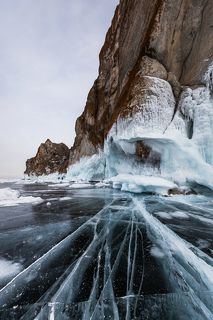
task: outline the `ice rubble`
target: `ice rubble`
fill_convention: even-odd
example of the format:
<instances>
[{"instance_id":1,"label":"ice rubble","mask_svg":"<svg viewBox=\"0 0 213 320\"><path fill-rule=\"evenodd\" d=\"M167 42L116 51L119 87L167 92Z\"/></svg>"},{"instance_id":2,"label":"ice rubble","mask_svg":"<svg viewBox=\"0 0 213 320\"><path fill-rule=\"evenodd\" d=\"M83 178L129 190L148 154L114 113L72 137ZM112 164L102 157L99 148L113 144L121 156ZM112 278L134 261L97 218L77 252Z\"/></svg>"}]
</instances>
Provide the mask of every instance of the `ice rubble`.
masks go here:
<instances>
[{"instance_id":1,"label":"ice rubble","mask_svg":"<svg viewBox=\"0 0 213 320\"><path fill-rule=\"evenodd\" d=\"M24 196L20 196L20 195L19 191L11 189L12 188L2 188L4 189L0 189L0 206L15 206L19 204L32 203L38 203L43 201L40 197Z\"/></svg>"}]
</instances>

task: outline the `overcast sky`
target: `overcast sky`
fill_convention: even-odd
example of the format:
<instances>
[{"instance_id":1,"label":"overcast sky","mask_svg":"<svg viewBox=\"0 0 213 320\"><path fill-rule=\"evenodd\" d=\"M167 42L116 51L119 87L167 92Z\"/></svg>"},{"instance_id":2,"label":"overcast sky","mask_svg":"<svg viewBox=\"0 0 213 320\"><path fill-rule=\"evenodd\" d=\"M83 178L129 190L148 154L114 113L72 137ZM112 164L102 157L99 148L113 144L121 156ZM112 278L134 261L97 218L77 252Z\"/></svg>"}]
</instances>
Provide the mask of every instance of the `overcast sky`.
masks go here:
<instances>
[{"instance_id":1,"label":"overcast sky","mask_svg":"<svg viewBox=\"0 0 213 320\"><path fill-rule=\"evenodd\" d=\"M49 138L54 142L64 142L70 147L75 136L74 129L75 120L83 110L88 92L97 76L98 68L98 55L104 40L106 32L111 22L118 0L0 0L0 144L0 177L21 177L25 167L26 159L34 156L40 143Z\"/></svg>"}]
</instances>

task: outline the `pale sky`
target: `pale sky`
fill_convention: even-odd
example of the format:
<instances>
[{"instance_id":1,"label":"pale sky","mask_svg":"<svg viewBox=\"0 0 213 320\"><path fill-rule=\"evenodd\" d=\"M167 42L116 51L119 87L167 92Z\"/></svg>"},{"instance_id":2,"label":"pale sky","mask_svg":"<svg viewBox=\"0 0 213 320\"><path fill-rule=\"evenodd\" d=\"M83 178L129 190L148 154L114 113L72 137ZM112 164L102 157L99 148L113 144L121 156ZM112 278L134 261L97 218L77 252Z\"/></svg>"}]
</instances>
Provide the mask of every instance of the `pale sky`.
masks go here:
<instances>
[{"instance_id":1,"label":"pale sky","mask_svg":"<svg viewBox=\"0 0 213 320\"><path fill-rule=\"evenodd\" d=\"M99 63L98 56L104 41L106 32L110 25L118 0L0 0L0 144L0 177L21 177L25 168L25 161L36 154L38 146L48 138L55 142L64 142L70 147L75 136L74 127L76 118L80 115L84 108L88 92L97 76Z\"/></svg>"}]
</instances>

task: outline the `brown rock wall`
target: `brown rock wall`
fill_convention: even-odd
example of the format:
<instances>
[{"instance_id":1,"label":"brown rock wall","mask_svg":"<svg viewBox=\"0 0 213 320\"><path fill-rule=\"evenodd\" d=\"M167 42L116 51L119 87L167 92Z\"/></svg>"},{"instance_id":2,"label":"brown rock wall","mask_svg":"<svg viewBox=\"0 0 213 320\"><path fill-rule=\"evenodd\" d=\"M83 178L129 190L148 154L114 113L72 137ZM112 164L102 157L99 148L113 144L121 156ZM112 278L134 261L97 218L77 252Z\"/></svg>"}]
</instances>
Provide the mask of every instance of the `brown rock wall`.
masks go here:
<instances>
[{"instance_id":1,"label":"brown rock wall","mask_svg":"<svg viewBox=\"0 0 213 320\"><path fill-rule=\"evenodd\" d=\"M117 8L103 47L100 53L100 60L99 75L89 94L84 112L77 121L75 142L70 154L70 164L76 162L80 157L93 154L103 146L104 138L119 115L126 114L125 108L129 109L128 103L131 99L132 85L137 82L138 72L142 75L154 76L168 81L172 86L174 95L178 104L178 99L183 86L191 86L203 84L203 76L212 58L213 52L213 25L211 19L213 15L213 2L209 0L155 0L151 1L143 0L121 0ZM141 95L139 100L147 99L147 90L144 99Z\"/></svg>"}]
</instances>

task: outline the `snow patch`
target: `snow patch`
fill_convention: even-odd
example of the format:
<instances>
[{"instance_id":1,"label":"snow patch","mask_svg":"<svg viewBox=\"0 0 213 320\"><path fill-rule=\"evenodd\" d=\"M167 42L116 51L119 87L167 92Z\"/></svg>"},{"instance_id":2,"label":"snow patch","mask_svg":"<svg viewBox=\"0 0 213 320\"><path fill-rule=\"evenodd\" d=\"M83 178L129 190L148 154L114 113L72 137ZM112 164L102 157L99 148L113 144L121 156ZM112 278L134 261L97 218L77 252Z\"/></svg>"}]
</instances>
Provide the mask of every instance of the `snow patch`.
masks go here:
<instances>
[{"instance_id":1,"label":"snow patch","mask_svg":"<svg viewBox=\"0 0 213 320\"><path fill-rule=\"evenodd\" d=\"M189 217L185 212L179 211L173 211L175 212L170 212L171 216L175 218L188 219L189 219Z\"/></svg>"},{"instance_id":2,"label":"snow patch","mask_svg":"<svg viewBox=\"0 0 213 320\"><path fill-rule=\"evenodd\" d=\"M35 180L23 179L22 180L18 180L18 181L14 183L17 185L27 185L30 184L28 185L34 184L38 181Z\"/></svg>"},{"instance_id":3,"label":"snow patch","mask_svg":"<svg viewBox=\"0 0 213 320\"><path fill-rule=\"evenodd\" d=\"M20 180L21 179L11 179L13 178L9 179L10 178L6 179L8 178L2 178L1 180L0 178L0 183L14 183Z\"/></svg>"},{"instance_id":4,"label":"snow patch","mask_svg":"<svg viewBox=\"0 0 213 320\"><path fill-rule=\"evenodd\" d=\"M65 188L70 186L70 184L68 183L56 183L52 184L49 184L48 187L55 188Z\"/></svg>"},{"instance_id":5,"label":"snow patch","mask_svg":"<svg viewBox=\"0 0 213 320\"><path fill-rule=\"evenodd\" d=\"M155 257L158 258L164 258L165 255L164 252L160 249L161 248L155 245L153 245L150 251L150 254Z\"/></svg>"},{"instance_id":6,"label":"snow patch","mask_svg":"<svg viewBox=\"0 0 213 320\"><path fill-rule=\"evenodd\" d=\"M170 213L164 212L158 211L160 212L155 212L154 214L161 218L166 219L172 219L172 217Z\"/></svg>"},{"instance_id":7,"label":"snow patch","mask_svg":"<svg viewBox=\"0 0 213 320\"><path fill-rule=\"evenodd\" d=\"M110 185L110 184L106 182L98 182L100 183L96 183L95 186L95 187L99 188L103 188L111 186Z\"/></svg>"},{"instance_id":8,"label":"snow patch","mask_svg":"<svg viewBox=\"0 0 213 320\"><path fill-rule=\"evenodd\" d=\"M60 200L58 201L68 201L72 199L71 197L63 197L58 199Z\"/></svg>"},{"instance_id":9,"label":"snow patch","mask_svg":"<svg viewBox=\"0 0 213 320\"><path fill-rule=\"evenodd\" d=\"M12 188L2 188L4 189L0 189L0 206L15 206L19 204L32 203L39 203L43 201L40 197L24 196L20 196L20 195L19 191L11 189Z\"/></svg>"},{"instance_id":10,"label":"snow patch","mask_svg":"<svg viewBox=\"0 0 213 320\"><path fill-rule=\"evenodd\" d=\"M0 258L0 279L6 279L17 275L23 268L21 264L20 263L16 263L12 261L7 260L3 258Z\"/></svg>"}]
</instances>

